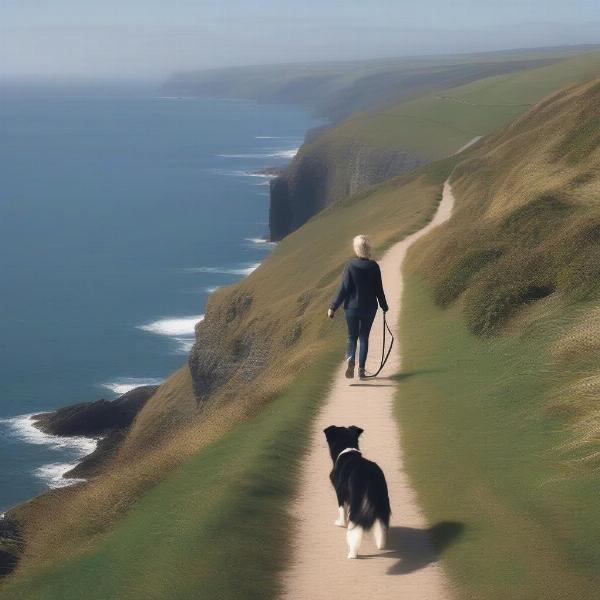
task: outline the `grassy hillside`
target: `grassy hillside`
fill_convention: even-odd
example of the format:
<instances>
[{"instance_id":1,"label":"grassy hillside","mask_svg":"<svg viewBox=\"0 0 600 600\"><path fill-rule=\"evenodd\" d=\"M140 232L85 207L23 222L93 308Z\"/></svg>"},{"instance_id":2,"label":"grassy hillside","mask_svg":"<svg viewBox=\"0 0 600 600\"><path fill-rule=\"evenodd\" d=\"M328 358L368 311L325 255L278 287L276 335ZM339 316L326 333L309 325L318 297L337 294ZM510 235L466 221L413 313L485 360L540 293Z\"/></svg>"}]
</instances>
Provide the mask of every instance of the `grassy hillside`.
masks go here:
<instances>
[{"instance_id":1,"label":"grassy hillside","mask_svg":"<svg viewBox=\"0 0 600 600\"><path fill-rule=\"evenodd\" d=\"M458 580L464 598L497 600L594 598L600 585L600 473L599 380L597 325L600 301L600 169L600 81L596 81L561 91L483 142L470 158L456 167L452 179L458 206L450 222L411 250L406 308L403 317L406 361L398 398L398 412L403 428L409 466L429 518L464 522L466 534L446 555L451 574Z\"/></svg>"},{"instance_id":2,"label":"grassy hillside","mask_svg":"<svg viewBox=\"0 0 600 600\"><path fill-rule=\"evenodd\" d=\"M0 593L0 598L67 600L149 599L238 598L262 600L275 597L276 575L281 558L289 549L286 543L287 518L285 501L291 492L302 449L307 440L308 425L326 390L332 368L339 361L330 356L297 379L294 388L283 394L255 419L237 427L211 446L189 458L138 503L134 509L109 532L86 550L69 559L30 571L11 582Z\"/></svg>"},{"instance_id":3,"label":"grassy hillside","mask_svg":"<svg viewBox=\"0 0 600 600\"><path fill-rule=\"evenodd\" d=\"M401 148L411 154L429 160L437 159L450 154L476 136L489 133L526 111L545 96L565 86L586 81L600 74L600 53L596 52L562 60L547 66L489 77L480 77L475 81L459 86L447 86L444 90L431 93L410 101L399 103L384 110L374 111L348 119L339 127L314 142L324 144L333 137L338 141L352 139L380 147L388 145Z\"/></svg>"},{"instance_id":4,"label":"grassy hillside","mask_svg":"<svg viewBox=\"0 0 600 600\"><path fill-rule=\"evenodd\" d=\"M98 596L126 598L147 597L149 586L157 598L193 598L200 588L210 590L222 598L270 598L275 590L273 571L283 558L281 527L288 525L281 501L289 496L294 464L303 439L301 433L330 378L330 367L343 353L343 322L327 320L325 312L345 262L351 253L351 240L358 230L370 233L378 250L422 226L433 215L449 165L435 171L399 178L320 214L308 225L284 240L259 269L240 284L218 292L208 305L206 321L219 329L219 345L215 352L216 361L227 364L240 350L240 336L250 335L270 342L263 369L250 383L246 363L242 363L219 389L198 404L187 367L174 374L144 407L123 447L103 475L78 488L60 490L23 505L13 514L24 523L27 547L17 572L0 592L0 598L75 598L92 572ZM158 564L180 564L179 585L169 579L159 586L155 578ZM244 577L244 595L240 596L241 580L232 580L233 571ZM250 541L266 525L276 530ZM249 561L246 573L240 570L243 556ZM256 498L244 503L249 487ZM260 489L251 488L258 473ZM203 340L203 327L197 333Z\"/></svg>"},{"instance_id":5,"label":"grassy hillside","mask_svg":"<svg viewBox=\"0 0 600 600\"><path fill-rule=\"evenodd\" d=\"M600 51L564 59L543 67L526 69L494 76L481 72L475 81L462 85L447 81L433 92L421 89L418 98L359 114L347 119L334 128L325 131L304 145L282 177L272 185L270 232L277 239L301 225L321 208L365 189L368 185L411 170L418 166L452 154L475 138L490 133L526 111L543 97L565 86L586 81L600 75Z\"/></svg>"}]
</instances>

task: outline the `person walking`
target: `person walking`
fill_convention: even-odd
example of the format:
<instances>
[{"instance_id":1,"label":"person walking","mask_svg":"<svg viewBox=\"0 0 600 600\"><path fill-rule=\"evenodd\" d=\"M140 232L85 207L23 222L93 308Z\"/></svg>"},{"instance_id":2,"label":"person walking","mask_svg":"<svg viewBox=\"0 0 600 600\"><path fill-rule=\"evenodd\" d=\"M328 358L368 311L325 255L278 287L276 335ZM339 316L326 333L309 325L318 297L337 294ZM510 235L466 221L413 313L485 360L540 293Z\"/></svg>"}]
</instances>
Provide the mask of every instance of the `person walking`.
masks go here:
<instances>
[{"instance_id":1,"label":"person walking","mask_svg":"<svg viewBox=\"0 0 600 600\"><path fill-rule=\"evenodd\" d=\"M355 358L358 340L360 340L359 363L359 379L366 377L365 365L368 353L368 343L370 331L379 305L384 312L388 312L388 306L384 292L380 268L376 261L371 259L371 245L366 235L357 235L353 240L353 248L357 258L350 261L345 267L341 284L328 310L328 317L333 319L338 308L343 304L348 330L348 340L346 356L347 366L345 376L350 379L354 378L355 364Z\"/></svg>"}]
</instances>

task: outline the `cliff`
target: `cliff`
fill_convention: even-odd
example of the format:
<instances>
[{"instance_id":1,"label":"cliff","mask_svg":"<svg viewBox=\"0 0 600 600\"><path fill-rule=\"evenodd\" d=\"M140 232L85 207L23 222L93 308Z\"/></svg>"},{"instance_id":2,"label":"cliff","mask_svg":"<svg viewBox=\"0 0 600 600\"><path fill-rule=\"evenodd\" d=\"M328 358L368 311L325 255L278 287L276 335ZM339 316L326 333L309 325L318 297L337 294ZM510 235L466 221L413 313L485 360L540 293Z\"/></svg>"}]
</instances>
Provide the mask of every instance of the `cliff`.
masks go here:
<instances>
[{"instance_id":1,"label":"cliff","mask_svg":"<svg viewBox=\"0 0 600 600\"><path fill-rule=\"evenodd\" d=\"M264 65L175 73L163 86L163 93L187 96L242 98L262 102L292 103L304 106L335 124L334 128L313 132L289 168L271 183L271 200L269 220L271 240L278 241L302 225L326 206L353 195L369 186L409 171L422 164L447 156L474 137L487 132L481 127L469 131L479 120L469 99L463 106L457 102L453 92L485 78L503 78L507 74L527 73L533 69L552 68L559 60L590 50L590 47L533 49L529 51L509 51L439 57L427 57L307 64ZM496 127L528 107L526 103L518 107L511 97L505 108L501 108ZM501 107L504 100L502 92L494 83L490 88L499 92L494 100ZM467 112L468 128L456 120L456 113ZM420 107L424 100L429 103L425 120Z\"/></svg>"},{"instance_id":2,"label":"cliff","mask_svg":"<svg viewBox=\"0 0 600 600\"><path fill-rule=\"evenodd\" d=\"M566 84L585 81L597 73L600 55L593 53L528 70L514 61L502 67L511 74L498 75L499 66L480 79L457 87L455 78L449 78L447 91L439 92L442 76L432 88L414 87L423 93L417 98L405 98L400 101L350 117L308 139L286 171L271 182L270 226L272 240L279 240L303 224L325 207L362 191L371 185L411 170L417 166L450 156L473 139L489 133L523 113L543 96Z\"/></svg>"},{"instance_id":3,"label":"cliff","mask_svg":"<svg viewBox=\"0 0 600 600\"><path fill-rule=\"evenodd\" d=\"M302 105L332 121L338 121L365 110L370 110L441 89L457 86L485 77L551 64L568 56L590 51L591 47L575 47L549 48L440 56L394 58L320 63L260 65L180 72L173 74L162 86L161 93L176 96L190 96L246 99L260 102L287 103Z\"/></svg>"},{"instance_id":4,"label":"cliff","mask_svg":"<svg viewBox=\"0 0 600 600\"><path fill-rule=\"evenodd\" d=\"M301 149L288 169L281 175L271 181L270 191L271 197L269 216L270 237L274 241L278 241L302 225L326 206L362 191L367 187L412 170L426 161L399 148L383 148L363 143L358 140L345 140L341 143L336 142L326 132L322 139L318 138Z\"/></svg>"}]
</instances>

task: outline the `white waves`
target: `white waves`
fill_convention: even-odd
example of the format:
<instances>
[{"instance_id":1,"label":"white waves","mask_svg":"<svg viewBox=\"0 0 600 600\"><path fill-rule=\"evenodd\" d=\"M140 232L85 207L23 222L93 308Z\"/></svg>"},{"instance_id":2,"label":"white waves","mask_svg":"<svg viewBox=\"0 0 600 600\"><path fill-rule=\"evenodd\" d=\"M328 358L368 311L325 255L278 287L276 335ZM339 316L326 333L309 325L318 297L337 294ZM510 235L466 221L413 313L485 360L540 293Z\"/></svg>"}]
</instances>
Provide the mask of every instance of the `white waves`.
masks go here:
<instances>
[{"instance_id":1,"label":"white waves","mask_svg":"<svg viewBox=\"0 0 600 600\"><path fill-rule=\"evenodd\" d=\"M238 177L258 178L264 180L258 185L269 185L270 180L276 177L276 175L271 173L265 173L242 170L212 169L212 173L213 172L220 175L224 175Z\"/></svg>"},{"instance_id":2,"label":"white waves","mask_svg":"<svg viewBox=\"0 0 600 600\"><path fill-rule=\"evenodd\" d=\"M277 242L272 242L265 238L260 238L256 237L254 238L245 238L245 242L246 241L254 245L263 246L275 246Z\"/></svg>"},{"instance_id":3,"label":"white waves","mask_svg":"<svg viewBox=\"0 0 600 600\"><path fill-rule=\"evenodd\" d=\"M183 271L193 273L205 273L227 275L231 275L246 276L250 274L260 266L260 262L256 263L253 263L246 266L234 267L188 267L183 269Z\"/></svg>"},{"instance_id":4,"label":"white waves","mask_svg":"<svg viewBox=\"0 0 600 600\"><path fill-rule=\"evenodd\" d=\"M270 158L293 159L299 151L300 147L295 147L295 148L272 151L266 151L265 153L231 154L219 154L218 156L222 158L243 159L266 159Z\"/></svg>"},{"instance_id":5,"label":"white waves","mask_svg":"<svg viewBox=\"0 0 600 600\"><path fill-rule=\"evenodd\" d=\"M164 318L142 325L138 326L138 328L149 333L162 336L166 336L172 339L175 343L176 352L179 354L185 354L190 351L195 341L195 325L203 319L205 315L195 315L197 316L173 317Z\"/></svg>"},{"instance_id":6,"label":"white waves","mask_svg":"<svg viewBox=\"0 0 600 600\"><path fill-rule=\"evenodd\" d=\"M103 387L113 392L118 396L120 396L138 387L160 385L163 380L158 378L150 378L128 377L118 379L112 382L108 382L101 385Z\"/></svg>"},{"instance_id":7,"label":"white waves","mask_svg":"<svg viewBox=\"0 0 600 600\"><path fill-rule=\"evenodd\" d=\"M65 478L64 474L73 469L78 463L50 463L37 468L34 472L35 475L46 483L48 487L55 489L56 488L66 487L78 483L84 482L86 479L76 478Z\"/></svg>"},{"instance_id":8,"label":"white waves","mask_svg":"<svg viewBox=\"0 0 600 600\"><path fill-rule=\"evenodd\" d=\"M23 442L30 444L44 446L51 450L58 451L66 451L71 455L74 462L65 463L53 462L43 465L34 470L34 475L45 482L51 488L68 486L83 481L82 479L68 478L63 478L64 474L76 466L78 461L95 450L98 440L94 438L79 436L58 436L47 434L35 427L32 414L26 414L2 419L0 421L7 429L9 434Z\"/></svg>"},{"instance_id":9,"label":"white waves","mask_svg":"<svg viewBox=\"0 0 600 600\"><path fill-rule=\"evenodd\" d=\"M10 418L2 419L0 421L5 424L14 436L27 443L38 445L44 445L52 449L59 450L67 449L73 451L81 457L85 456L95 450L97 443L97 439L80 436L74 436L64 437L51 435L43 432L34 425L33 414L25 414Z\"/></svg>"},{"instance_id":10,"label":"white waves","mask_svg":"<svg viewBox=\"0 0 600 600\"><path fill-rule=\"evenodd\" d=\"M205 315L198 315L186 317L171 317L157 320L144 325L140 325L139 329L152 333L160 335L172 336L189 335L193 334L196 323L202 320Z\"/></svg>"}]
</instances>

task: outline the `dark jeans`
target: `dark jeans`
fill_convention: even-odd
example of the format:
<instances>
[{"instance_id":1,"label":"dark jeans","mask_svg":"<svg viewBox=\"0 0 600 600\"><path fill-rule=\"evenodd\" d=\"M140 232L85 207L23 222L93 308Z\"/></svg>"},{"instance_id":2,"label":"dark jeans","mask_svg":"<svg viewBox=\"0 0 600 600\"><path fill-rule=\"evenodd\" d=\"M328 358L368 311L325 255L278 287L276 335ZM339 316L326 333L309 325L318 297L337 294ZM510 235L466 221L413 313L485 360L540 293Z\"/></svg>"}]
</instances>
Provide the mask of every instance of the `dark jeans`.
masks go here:
<instances>
[{"instance_id":1,"label":"dark jeans","mask_svg":"<svg viewBox=\"0 0 600 600\"><path fill-rule=\"evenodd\" d=\"M346 318L348 330L348 342L346 358L355 357L358 339L360 339L359 368L365 368L368 351L368 340L371 328L376 314L376 311L366 314L356 315L346 313Z\"/></svg>"}]
</instances>

